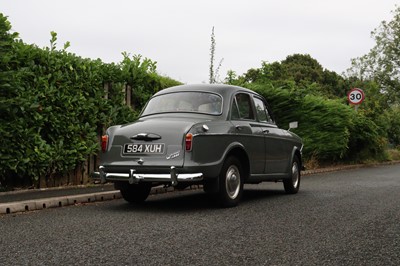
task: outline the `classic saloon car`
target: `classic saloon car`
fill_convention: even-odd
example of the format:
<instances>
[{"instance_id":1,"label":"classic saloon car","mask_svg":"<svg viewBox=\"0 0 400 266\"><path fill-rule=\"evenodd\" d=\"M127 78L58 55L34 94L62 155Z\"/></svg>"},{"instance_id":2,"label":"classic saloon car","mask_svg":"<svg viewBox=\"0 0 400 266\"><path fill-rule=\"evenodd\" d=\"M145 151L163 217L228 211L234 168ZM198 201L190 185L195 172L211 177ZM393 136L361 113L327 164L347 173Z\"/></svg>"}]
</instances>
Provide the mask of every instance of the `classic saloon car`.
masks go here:
<instances>
[{"instance_id":1,"label":"classic saloon car","mask_svg":"<svg viewBox=\"0 0 400 266\"><path fill-rule=\"evenodd\" d=\"M265 99L257 93L241 87L225 85L185 85L168 88L157 93L150 99L136 122L109 127L102 139L101 167L95 175L104 182L114 182L116 189L120 190L124 199L131 203L144 201L148 196L152 186L165 185L180 188L195 184L202 184L205 191L216 196L219 203L225 207L232 207L239 203L245 183L259 183L263 181L282 181L286 192L293 194L298 192L300 185L300 171L302 167L302 140L294 133L278 128L274 121Z\"/></svg>"}]
</instances>

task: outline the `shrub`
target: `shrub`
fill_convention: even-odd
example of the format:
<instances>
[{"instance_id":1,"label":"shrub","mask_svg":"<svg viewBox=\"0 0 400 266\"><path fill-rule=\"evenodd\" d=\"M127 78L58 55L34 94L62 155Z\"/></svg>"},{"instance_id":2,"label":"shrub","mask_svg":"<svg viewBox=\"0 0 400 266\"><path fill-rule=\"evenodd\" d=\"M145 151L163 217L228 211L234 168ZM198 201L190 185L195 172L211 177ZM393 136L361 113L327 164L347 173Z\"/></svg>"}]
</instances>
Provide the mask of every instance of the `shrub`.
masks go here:
<instances>
[{"instance_id":1,"label":"shrub","mask_svg":"<svg viewBox=\"0 0 400 266\"><path fill-rule=\"evenodd\" d=\"M357 161L372 158L384 159L385 138L379 135L379 129L376 124L361 113L357 113L347 105L343 104L341 100L335 100L327 99L321 96L305 94L300 90L295 88L291 90L275 88L271 85L265 84L249 84L247 86L264 96L270 104L275 115L278 125L283 128L287 128L288 123L292 121L299 121L299 128L292 130L304 140L304 148L303 153L306 159L317 158L322 161L354 160Z\"/></svg>"}]
</instances>

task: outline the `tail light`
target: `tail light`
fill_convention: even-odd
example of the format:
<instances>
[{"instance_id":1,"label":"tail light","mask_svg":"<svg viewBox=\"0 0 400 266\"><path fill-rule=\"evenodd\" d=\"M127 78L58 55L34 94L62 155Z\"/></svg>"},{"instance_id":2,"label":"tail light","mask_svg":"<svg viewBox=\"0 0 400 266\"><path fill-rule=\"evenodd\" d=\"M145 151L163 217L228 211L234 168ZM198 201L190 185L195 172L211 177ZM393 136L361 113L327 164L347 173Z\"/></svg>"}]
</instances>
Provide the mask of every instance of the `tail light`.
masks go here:
<instances>
[{"instance_id":1,"label":"tail light","mask_svg":"<svg viewBox=\"0 0 400 266\"><path fill-rule=\"evenodd\" d=\"M108 135L103 135L101 139L101 147L103 152L106 152L108 144Z\"/></svg>"},{"instance_id":2,"label":"tail light","mask_svg":"<svg viewBox=\"0 0 400 266\"><path fill-rule=\"evenodd\" d=\"M185 141L185 147L186 151L191 151L192 149L192 143L193 135L191 133L187 133L189 134L186 134Z\"/></svg>"}]
</instances>

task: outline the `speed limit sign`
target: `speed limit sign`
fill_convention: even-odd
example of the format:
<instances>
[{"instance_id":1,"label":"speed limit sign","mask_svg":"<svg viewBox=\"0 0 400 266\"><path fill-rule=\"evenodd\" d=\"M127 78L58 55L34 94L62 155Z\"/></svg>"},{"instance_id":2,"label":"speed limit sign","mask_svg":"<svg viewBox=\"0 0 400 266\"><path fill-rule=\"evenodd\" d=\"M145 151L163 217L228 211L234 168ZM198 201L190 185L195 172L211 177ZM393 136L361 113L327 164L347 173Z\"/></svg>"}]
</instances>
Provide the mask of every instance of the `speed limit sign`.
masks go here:
<instances>
[{"instance_id":1,"label":"speed limit sign","mask_svg":"<svg viewBox=\"0 0 400 266\"><path fill-rule=\"evenodd\" d=\"M352 104L357 105L362 103L365 97L364 91L358 88L353 88L348 94L348 101Z\"/></svg>"}]
</instances>

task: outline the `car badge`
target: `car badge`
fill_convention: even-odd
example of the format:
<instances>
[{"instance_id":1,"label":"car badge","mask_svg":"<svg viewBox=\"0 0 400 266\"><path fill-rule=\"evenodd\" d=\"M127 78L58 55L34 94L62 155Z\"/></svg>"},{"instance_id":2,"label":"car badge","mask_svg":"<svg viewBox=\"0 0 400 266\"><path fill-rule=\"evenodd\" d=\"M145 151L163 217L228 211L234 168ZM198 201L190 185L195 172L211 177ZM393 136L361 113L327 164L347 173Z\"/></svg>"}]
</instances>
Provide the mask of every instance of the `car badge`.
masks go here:
<instances>
[{"instance_id":1,"label":"car badge","mask_svg":"<svg viewBox=\"0 0 400 266\"><path fill-rule=\"evenodd\" d=\"M137 164L143 165L144 161L142 158L137 161L139 163Z\"/></svg>"},{"instance_id":2,"label":"car badge","mask_svg":"<svg viewBox=\"0 0 400 266\"><path fill-rule=\"evenodd\" d=\"M166 157L167 160L173 159L179 157L180 153L180 151L176 151L178 152L175 152L171 154Z\"/></svg>"}]
</instances>

